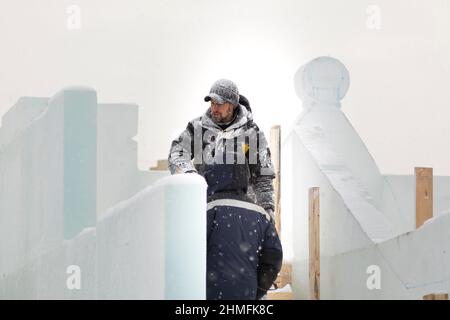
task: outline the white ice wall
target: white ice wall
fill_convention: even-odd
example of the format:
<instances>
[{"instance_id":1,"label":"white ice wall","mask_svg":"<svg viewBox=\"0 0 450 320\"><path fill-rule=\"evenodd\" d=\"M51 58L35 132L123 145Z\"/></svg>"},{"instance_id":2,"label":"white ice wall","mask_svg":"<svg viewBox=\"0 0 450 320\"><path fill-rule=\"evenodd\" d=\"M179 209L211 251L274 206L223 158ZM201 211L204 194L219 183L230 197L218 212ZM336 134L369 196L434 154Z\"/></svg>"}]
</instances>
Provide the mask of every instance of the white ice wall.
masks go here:
<instances>
[{"instance_id":1,"label":"white ice wall","mask_svg":"<svg viewBox=\"0 0 450 320\"><path fill-rule=\"evenodd\" d=\"M21 266L10 272L4 273L0 281L0 299L94 299L96 296L96 283L95 279L96 265L96 232L95 228L87 228L73 239L61 241L50 250L38 254ZM66 281L70 275L66 272L68 267L72 265L76 265L80 267L81 273L81 290L69 290L66 285ZM4 252L2 252L2 259L7 258Z\"/></svg>"},{"instance_id":2,"label":"white ice wall","mask_svg":"<svg viewBox=\"0 0 450 320\"><path fill-rule=\"evenodd\" d=\"M96 228L86 228L73 239L62 241L51 250L43 252L12 272L4 273L0 281L0 299L201 299L205 299L206 277L206 204L205 200L206 182L198 175L167 176L154 186L146 188L133 197L114 206L99 220ZM81 290L69 290L65 284L69 276L66 272L70 265L79 266L81 271ZM1 258L7 258L3 253Z\"/></svg>"},{"instance_id":3,"label":"white ice wall","mask_svg":"<svg viewBox=\"0 0 450 320\"><path fill-rule=\"evenodd\" d=\"M155 185L145 189L130 199L111 208L99 222L97 229L97 257L98 299L205 299L206 277L206 203L205 199L206 183L199 175L180 175L170 176L158 181Z\"/></svg>"},{"instance_id":4,"label":"white ice wall","mask_svg":"<svg viewBox=\"0 0 450 320\"><path fill-rule=\"evenodd\" d=\"M326 299L421 299L425 294L444 292L450 292L450 237L448 233L450 226L450 214L444 214L434 220L429 222L419 229L405 234L380 244L330 257L323 257L321 263L321 298ZM367 271L368 267L374 265L379 267L381 284L380 289L369 289L366 283L370 275Z\"/></svg>"},{"instance_id":5,"label":"white ice wall","mask_svg":"<svg viewBox=\"0 0 450 320\"><path fill-rule=\"evenodd\" d=\"M106 210L120 201L126 200L139 191L152 184L157 180L169 174L167 171L139 171L137 165L137 141L134 139L137 135L138 112L139 110L137 104L98 104L97 157L97 213L100 217Z\"/></svg>"},{"instance_id":6,"label":"white ice wall","mask_svg":"<svg viewBox=\"0 0 450 320\"><path fill-rule=\"evenodd\" d=\"M320 186L320 207L321 223L320 227L321 247L321 256L324 257L370 246L372 242L365 232L361 228L358 222L351 213L338 193L333 187L317 165L314 160L296 136L292 135L282 147L291 150L295 155L290 162L289 158L283 157L283 172L292 172L293 181L288 182L289 177L283 176L283 201L292 200L290 208L286 205L282 204L283 211L282 216L282 232L283 248L289 248L293 243L293 252L288 254L286 258L293 261L293 290L297 299L306 299L309 285L308 270L309 253L308 248L308 188L315 186ZM286 198L285 190L292 188L292 198ZM289 217L289 212L292 212L292 217Z\"/></svg>"},{"instance_id":7,"label":"white ice wall","mask_svg":"<svg viewBox=\"0 0 450 320\"><path fill-rule=\"evenodd\" d=\"M388 186L392 191L399 206L404 210L400 211L405 215L404 220L408 221L409 230L413 230L415 227L415 175L386 175L384 177ZM450 210L450 177L442 176L433 176L433 215L438 216Z\"/></svg>"},{"instance_id":8,"label":"white ice wall","mask_svg":"<svg viewBox=\"0 0 450 320\"><path fill-rule=\"evenodd\" d=\"M137 106L116 104L98 105L95 91L88 88L74 87L62 90L51 98L22 98L3 118L3 125L0 129L0 298L12 299L19 298L37 299L44 298L86 299L91 298L172 298L205 299L206 240L206 182L198 176L168 176L169 172L139 172L136 163L136 143L132 139L137 133ZM69 290L65 283L69 275L66 271L69 265L78 265L81 269L81 290Z\"/></svg>"},{"instance_id":9,"label":"white ice wall","mask_svg":"<svg viewBox=\"0 0 450 320\"><path fill-rule=\"evenodd\" d=\"M2 241L0 241L0 274L8 274L23 266L40 255L55 248L63 239L63 208L64 188L63 177L64 173L63 164L63 115L62 107L55 98L49 103L45 100L22 99L8 112L10 116L3 119L4 126L0 132L3 142L0 151L0 233ZM35 111L23 111L30 109Z\"/></svg>"}]
</instances>

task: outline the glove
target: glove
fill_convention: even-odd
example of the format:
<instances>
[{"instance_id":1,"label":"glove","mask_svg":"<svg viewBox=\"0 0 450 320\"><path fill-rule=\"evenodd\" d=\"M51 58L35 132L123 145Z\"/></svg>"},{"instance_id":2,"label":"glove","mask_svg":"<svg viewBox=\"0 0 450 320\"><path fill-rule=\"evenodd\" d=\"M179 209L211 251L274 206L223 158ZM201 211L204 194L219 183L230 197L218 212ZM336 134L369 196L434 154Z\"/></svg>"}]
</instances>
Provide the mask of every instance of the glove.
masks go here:
<instances>
[{"instance_id":1,"label":"glove","mask_svg":"<svg viewBox=\"0 0 450 320\"><path fill-rule=\"evenodd\" d=\"M267 291L263 290L258 287L257 289L256 300L266 300Z\"/></svg>"}]
</instances>

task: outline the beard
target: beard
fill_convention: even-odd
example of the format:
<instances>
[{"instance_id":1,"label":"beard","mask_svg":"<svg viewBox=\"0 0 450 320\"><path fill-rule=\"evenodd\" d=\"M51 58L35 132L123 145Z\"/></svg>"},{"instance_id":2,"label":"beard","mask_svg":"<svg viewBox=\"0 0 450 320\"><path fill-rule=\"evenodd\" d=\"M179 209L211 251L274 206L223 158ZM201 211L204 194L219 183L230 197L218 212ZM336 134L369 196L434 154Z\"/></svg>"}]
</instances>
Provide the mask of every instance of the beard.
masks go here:
<instances>
[{"instance_id":1,"label":"beard","mask_svg":"<svg viewBox=\"0 0 450 320\"><path fill-rule=\"evenodd\" d=\"M212 117L214 121L218 123L223 123L227 121L224 121L224 117L221 114L217 113L219 114L212 114Z\"/></svg>"},{"instance_id":2,"label":"beard","mask_svg":"<svg viewBox=\"0 0 450 320\"><path fill-rule=\"evenodd\" d=\"M234 120L234 119L236 115L236 111L234 108L233 110L225 115L225 116L218 112L216 113L210 113L211 118L218 124L227 124Z\"/></svg>"}]
</instances>

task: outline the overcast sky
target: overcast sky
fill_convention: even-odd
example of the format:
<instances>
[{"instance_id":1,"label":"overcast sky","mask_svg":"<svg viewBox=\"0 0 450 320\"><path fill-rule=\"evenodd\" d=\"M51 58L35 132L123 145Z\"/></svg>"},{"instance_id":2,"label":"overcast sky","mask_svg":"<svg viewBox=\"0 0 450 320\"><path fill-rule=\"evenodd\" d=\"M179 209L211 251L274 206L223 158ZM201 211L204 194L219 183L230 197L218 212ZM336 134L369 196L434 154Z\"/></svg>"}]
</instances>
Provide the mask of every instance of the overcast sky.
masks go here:
<instances>
[{"instance_id":1,"label":"overcast sky","mask_svg":"<svg viewBox=\"0 0 450 320\"><path fill-rule=\"evenodd\" d=\"M350 72L350 89L342 103L343 110L366 144L382 173L413 174L415 166L433 166L437 175L450 175L450 18L450 3L446 0L399 0L393 1L337 0L227 0L121 0L0 0L0 115L4 114L21 96L51 96L63 87L70 85L87 85L97 90L99 102L134 102L140 106L139 136L139 166L146 169L158 160L167 157L171 139L183 129L189 120L202 114L208 106L203 100L213 81L223 77L232 79L251 102L257 122L268 135L270 126L280 124L286 130L301 110L301 102L294 93L293 77L298 67L318 56L330 55L342 61ZM78 30L71 5L80 8L80 25Z\"/></svg>"}]
</instances>

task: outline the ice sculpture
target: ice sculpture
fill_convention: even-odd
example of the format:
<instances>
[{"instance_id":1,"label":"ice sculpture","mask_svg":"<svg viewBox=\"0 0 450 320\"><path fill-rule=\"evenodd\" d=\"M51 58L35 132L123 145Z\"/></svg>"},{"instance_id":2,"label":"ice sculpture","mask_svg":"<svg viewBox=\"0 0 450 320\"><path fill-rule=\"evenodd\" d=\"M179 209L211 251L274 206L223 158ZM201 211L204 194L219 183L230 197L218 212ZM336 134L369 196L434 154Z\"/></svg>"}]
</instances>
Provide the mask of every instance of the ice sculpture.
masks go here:
<instances>
[{"instance_id":1,"label":"ice sculpture","mask_svg":"<svg viewBox=\"0 0 450 320\"><path fill-rule=\"evenodd\" d=\"M308 188L320 186L320 215L321 297L327 299L342 298L369 299L380 298L420 298L431 290L449 290L450 262L448 254L450 243L445 231L450 225L450 214L443 212L439 218L414 231L414 176L383 176L359 135L341 110L341 102L349 88L349 73L341 62L331 57L318 57L300 68L295 75L295 89L303 104L303 111L296 120L283 144L282 152L283 172L290 172L282 178L283 235L285 243L293 242L293 252L288 255L293 263L293 288L296 298L308 298ZM371 266L379 267L382 277L380 290L369 290L366 284ZM441 211L448 203L448 191L443 188L439 193L437 206ZM437 182L441 186L449 186L450 178L438 177Z\"/></svg>"},{"instance_id":2,"label":"ice sculpture","mask_svg":"<svg viewBox=\"0 0 450 320\"><path fill-rule=\"evenodd\" d=\"M21 98L4 117L0 131L0 298L41 299L205 299L206 247L206 182L199 176L169 176L167 171L142 172L137 169L137 144L132 138L137 134L137 104L98 104L95 90L84 87L70 87L62 90L51 98ZM73 289L66 284L71 278L70 270L81 270L81 287Z\"/></svg>"}]
</instances>

